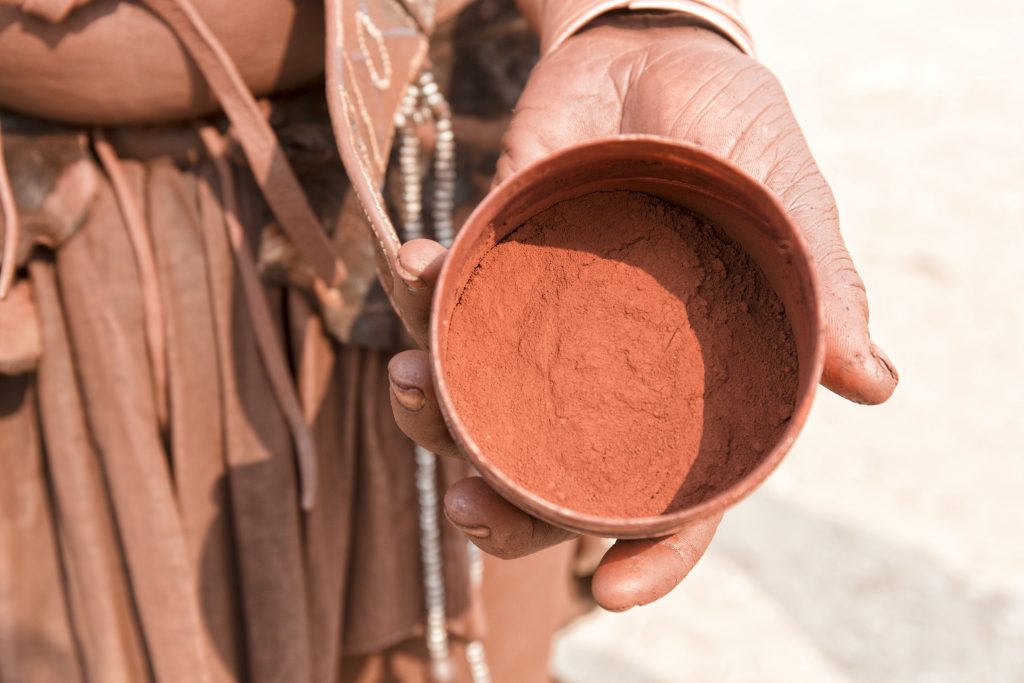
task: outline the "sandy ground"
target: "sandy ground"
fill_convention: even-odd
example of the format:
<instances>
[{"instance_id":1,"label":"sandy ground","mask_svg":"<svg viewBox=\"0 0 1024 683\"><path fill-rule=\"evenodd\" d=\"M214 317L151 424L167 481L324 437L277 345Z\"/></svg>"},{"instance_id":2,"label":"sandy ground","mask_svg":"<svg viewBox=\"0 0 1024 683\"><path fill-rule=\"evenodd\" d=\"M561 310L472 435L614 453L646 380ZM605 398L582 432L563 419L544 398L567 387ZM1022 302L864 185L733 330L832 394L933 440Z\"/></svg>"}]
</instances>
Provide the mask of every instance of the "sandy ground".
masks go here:
<instances>
[{"instance_id":1,"label":"sandy ground","mask_svg":"<svg viewBox=\"0 0 1024 683\"><path fill-rule=\"evenodd\" d=\"M566 683L803 683L1024 683L1024 403L1020 386L1024 373L1024 14L1021 4L992 1L861 0L855 3L748 0L745 8L763 59L779 74L839 200L847 241L869 289L874 335L901 370L902 382L892 401L880 408L855 407L823 390L796 449L763 489L728 515L708 555L682 586L658 604L621 615L595 614L564 635L555 654L555 669Z\"/></svg>"}]
</instances>

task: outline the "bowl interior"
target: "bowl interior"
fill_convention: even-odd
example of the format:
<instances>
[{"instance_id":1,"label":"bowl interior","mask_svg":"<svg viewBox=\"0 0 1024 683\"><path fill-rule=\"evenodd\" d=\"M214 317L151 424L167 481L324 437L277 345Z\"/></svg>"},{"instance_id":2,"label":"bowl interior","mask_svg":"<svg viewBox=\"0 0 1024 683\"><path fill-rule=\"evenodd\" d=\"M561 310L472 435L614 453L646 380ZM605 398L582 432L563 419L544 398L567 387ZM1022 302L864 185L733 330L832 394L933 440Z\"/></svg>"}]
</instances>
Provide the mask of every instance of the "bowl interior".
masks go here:
<instances>
[{"instance_id":1,"label":"bowl interior","mask_svg":"<svg viewBox=\"0 0 1024 683\"><path fill-rule=\"evenodd\" d=\"M791 446L805 419L821 374L823 349L816 278L806 246L775 197L762 185L730 163L696 147L647 137L624 137L588 143L562 151L518 173L492 192L469 218L448 255L435 296L431 322L432 356L440 406L454 437L488 483L510 501L542 519L577 532L626 538L639 538L671 533L692 520L720 511L749 493L771 472ZM446 374L447 336L451 317L463 290L483 256L528 219L562 201L608 189L641 192L677 205L717 227L748 253L782 301L792 331L798 362L796 401L792 418L775 443L765 449L761 460L742 479L692 505L649 517L609 517L586 514L558 505L519 485L493 464L476 443L455 409Z\"/></svg>"}]
</instances>

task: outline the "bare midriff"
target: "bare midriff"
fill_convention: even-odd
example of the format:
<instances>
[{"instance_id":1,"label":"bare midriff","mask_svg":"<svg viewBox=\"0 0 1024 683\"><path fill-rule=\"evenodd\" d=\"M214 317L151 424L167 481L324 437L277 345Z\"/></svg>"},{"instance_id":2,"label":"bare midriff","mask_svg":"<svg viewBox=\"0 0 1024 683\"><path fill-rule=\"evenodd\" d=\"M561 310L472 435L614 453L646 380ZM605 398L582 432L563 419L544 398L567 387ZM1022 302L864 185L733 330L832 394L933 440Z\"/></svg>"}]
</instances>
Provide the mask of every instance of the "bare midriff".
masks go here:
<instances>
[{"instance_id":1,"label":"bare midriff","mask_svg":"<svg viewBox=\"0 0 1024 683\"><path fill-rule=\"evenodd\" d=\"M56 24L25 14L19 8L0 6L0 107L39 117L78 124L120 125L176 121L212 113L218 109L215 97L170 28L141 4L111 0L95 0ZM237 66L247 86L258 97L315 81L324 71L323 3L317 0L191 0L194 6Z\"/></svg>"}]
</instances>

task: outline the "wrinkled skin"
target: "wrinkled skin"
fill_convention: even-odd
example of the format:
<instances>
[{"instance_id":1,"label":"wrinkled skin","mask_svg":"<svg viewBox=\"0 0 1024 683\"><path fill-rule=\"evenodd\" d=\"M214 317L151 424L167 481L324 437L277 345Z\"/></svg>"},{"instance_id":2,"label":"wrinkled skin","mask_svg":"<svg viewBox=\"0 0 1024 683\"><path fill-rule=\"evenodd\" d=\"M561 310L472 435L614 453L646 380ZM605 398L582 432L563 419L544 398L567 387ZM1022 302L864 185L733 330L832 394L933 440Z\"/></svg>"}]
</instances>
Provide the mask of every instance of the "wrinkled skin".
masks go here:
<instances>
[{"instance_id":1,"label":"wrinkled skin","mask_svg":"<svg viewBox=\"0 0 1024 683\"><path fill-rule=\"evenodd\" d=\"M847 399L862 404L880 404L891 395L899 378L891 363L869 337L866 291L842 240L834 197L812 156L781 87L772 72L716 34L675 19L633 16L602 20L543 58L532 74L505 139L505 152L499 163L497 181L560 148L592 138L620 133L657 134L701 145L729 159L765 183L780 198L808 242L818 268L824 299L827 349L823 385ZM617 611L654 601L676 586L704 553L721 518L715 518L698 522L672 537L642 541L620 541L603 557L592 582L594 595L600 606ZM483 550L504 558L519 557L569 539L572 535L527 515L499 497L478 477L456 483L445 495L445 514ZM426 351L407 351L396 356L389 366L394 414L400 426L414 440L437 453L459 457L458 449L446 431L433 392ZM404 246L399 254L399 305L425 325L429 315L430 294L444 258L444 249L435 243L419 239ZM425 339L425 326L416 336Z\"/></svg>"}]
</instances>

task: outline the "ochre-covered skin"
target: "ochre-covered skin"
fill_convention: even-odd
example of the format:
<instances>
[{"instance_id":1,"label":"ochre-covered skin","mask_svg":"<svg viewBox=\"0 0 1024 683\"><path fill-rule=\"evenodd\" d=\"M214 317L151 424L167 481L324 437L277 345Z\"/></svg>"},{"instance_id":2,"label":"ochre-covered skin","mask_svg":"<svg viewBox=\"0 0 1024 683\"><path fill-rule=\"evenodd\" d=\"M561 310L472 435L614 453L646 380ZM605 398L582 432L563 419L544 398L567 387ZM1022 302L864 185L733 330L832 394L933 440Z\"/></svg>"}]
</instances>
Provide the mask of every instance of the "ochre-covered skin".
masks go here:
<instances>
[{"instance_id":1,"label":"ochre-covered skin","mask_svg":"<svg viewBox=\"0 0 1024 683\"><path fill-rule=\"evenodd\" d=\"M0 3L0 106L35 116L79 124L120 125L180 120L217 111L219 106L215 96L169 26L141 3L112 0L94 0L71 12L61 23L50 23L19 8ZM323 3L319 0L253 0L243 3L197 0L193 4L240 71L246 85L258 96L310 83L323 73L324 57Z\"/></svg>"},{"instance_id":2,"label":"ochre-covered skin","mask_svg":"<svg viewBox=\"0 0 1024 683\"><path fill-rule=\"evenodd\" d=\"M579 512L610 517L648 517L699 503L743 479L774 444L793 412L797 381L797 360L792 334L779 299L750 258L715 229L670 203L635 192L601 192L562 202L531 219L485 255L464 290L452 318L447 349L448 379L455 405L470 434L490 463L522 486L552 502Z\"/></svg>"}]
</instances>

